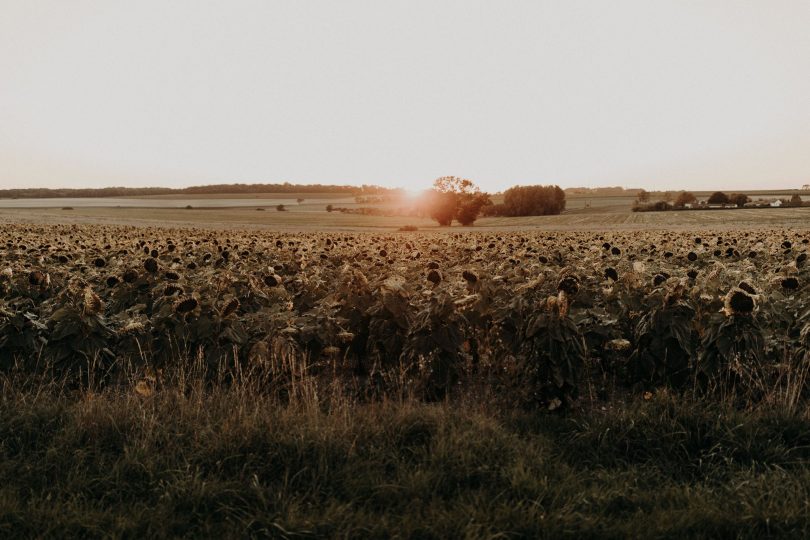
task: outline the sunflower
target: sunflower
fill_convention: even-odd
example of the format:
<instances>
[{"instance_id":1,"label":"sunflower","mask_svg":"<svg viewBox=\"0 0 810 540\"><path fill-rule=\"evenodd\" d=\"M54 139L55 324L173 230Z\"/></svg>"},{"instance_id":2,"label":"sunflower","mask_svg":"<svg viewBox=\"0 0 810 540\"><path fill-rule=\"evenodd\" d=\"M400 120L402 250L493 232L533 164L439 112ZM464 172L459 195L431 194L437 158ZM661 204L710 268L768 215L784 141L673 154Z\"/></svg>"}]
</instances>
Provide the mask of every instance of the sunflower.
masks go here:
<instances>
[{"instance_id":1,"label":"sunflower","mask_svg":"<svg viewBox=\"0 0 810 540\"><path fill-rule=\"evenodd\" d=\"M572 296L576 295L579 290L580 285L579 280L576 276L572 275L567 275L562 278L558 283L557 288L558 291L566 293L568 295Z\"/></svg>"},{"instance_id":2,"label":"sunflower","mask_svg":"<svg viewBox=\"0 0 810 540\"><path fill-rule=\"evenodd\" d=\"M174 303L174 308L175 312L183 314L193 311L199 304L195 298L191 297L188 297L181 299Z\"/></svg>"},{"instance_id":3,"label":"sunflower","mask_svg":"<svg viewBox=\"0 0 810 540\"><path fill-rule=\"evenodd\" d=\"M153 274L158 271L158 262L152 257L145 259L143 265L144 269L148 272Z\"/></svg>"},{"instance_id":4,"label":"sunflower","mask_svg":"<svg viewBox=\"0 0 810 540\"><path fill-rule=\"evenodd\" d=\"M221 311L221 317L225 318L233 313L240 307L240 303L238 299L233 298L224 305Z\"/></svg>"},{"instance_id":5,"label":"sunflower","mask_svg":"<svg viewBox=\"0 0 810 540\"><path fill-rule=\"evenodd\" d=\"M783 289L790 290L795 290L799 288L799 281L794 277L788 277L781 280L781 285Z\"/></svg>"},{"instance_id":6,"label":"sunflower","mask_svg":"<svg viewBox=\"0 0 810 540\"><path fill-rule=\"evenodd\" d=\"M733 289L726 295L724 303L724 311L727 316L738 315L749 315L754 311L756 304L754 297L747 292L739 288L737 289Z\"/></svg>"}]
</instances>

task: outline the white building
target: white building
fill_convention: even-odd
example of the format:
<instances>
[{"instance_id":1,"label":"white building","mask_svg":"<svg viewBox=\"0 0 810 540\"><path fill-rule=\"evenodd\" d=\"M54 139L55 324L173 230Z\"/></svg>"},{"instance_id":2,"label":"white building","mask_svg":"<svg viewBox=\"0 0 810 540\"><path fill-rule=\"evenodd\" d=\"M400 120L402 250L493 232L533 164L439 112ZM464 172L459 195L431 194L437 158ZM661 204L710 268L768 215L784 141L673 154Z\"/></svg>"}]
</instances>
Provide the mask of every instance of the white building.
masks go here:
<instances>
[{"instance_id":1,"label":"white building","mask_svg":"<svg viewBox=\"0 0 810 540\"><path fill-rule=\"evenodd\" d=\"M781 207L782 205L782 201L780 200L775 200L774 202L773 200L770 204L771 207Z\"/></svg>"}]
</instances>

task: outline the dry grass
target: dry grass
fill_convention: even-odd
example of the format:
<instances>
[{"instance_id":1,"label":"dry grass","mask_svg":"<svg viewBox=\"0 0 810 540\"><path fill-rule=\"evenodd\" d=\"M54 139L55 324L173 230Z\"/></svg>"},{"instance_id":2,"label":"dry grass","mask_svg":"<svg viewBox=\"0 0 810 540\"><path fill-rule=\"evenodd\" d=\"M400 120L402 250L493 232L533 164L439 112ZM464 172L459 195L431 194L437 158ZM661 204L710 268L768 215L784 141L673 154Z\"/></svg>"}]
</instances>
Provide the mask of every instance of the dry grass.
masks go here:
<instances>
[{"instance_id":1,"label":"dry grass","mask_svg":"<svg viewBox=\"0 0 810 540\"><path fill-rule=\"evenodd\" d=\"M57 208L0 208L0 219L7 222L116 224L137 225L158 225L170 223L176 226L203 226L213 228L251 228L293 231L393 231L409 224L427 232L492 231L502 230L507 231L541 229L568 231L591 230L670 230L699 229L728 230L743 228L786 226L806 229L810 220L810 208L746 209L723 211L700 211L635 213L613 209L592 208L587 211L574 210L559 216L544 216L513 218L480 218L473 227L438 227L434 221L426 218L371 216L326 212L324 205L289 205L286 212L256 212L256 207L199 209L147 208L77 208L67 213Z\"/></svg>"},{"instance_id":2,"label":"dry grass","mask_svg":"<svg viewBox=\"0 0 810 540\"><path fill-rule=\"evenodd\" d=\"M4 537L170 537L523 538L643 537L648 538L726 538L805 537L810 530L807 502L810 498L810 424L806 412L765 407L741 412L719 402L702 402L664 392L566 416L498 410L480 400L461 400L430 405L407 401L360 404L343 401L325 409L310 397L290 406L281 404L246 377L234 385L207 385L188 374L184 385L166 385L148 397L123 389L64 391L66 384L5 378L0 388L0 534Z\"/></svg>"}]
</instances>

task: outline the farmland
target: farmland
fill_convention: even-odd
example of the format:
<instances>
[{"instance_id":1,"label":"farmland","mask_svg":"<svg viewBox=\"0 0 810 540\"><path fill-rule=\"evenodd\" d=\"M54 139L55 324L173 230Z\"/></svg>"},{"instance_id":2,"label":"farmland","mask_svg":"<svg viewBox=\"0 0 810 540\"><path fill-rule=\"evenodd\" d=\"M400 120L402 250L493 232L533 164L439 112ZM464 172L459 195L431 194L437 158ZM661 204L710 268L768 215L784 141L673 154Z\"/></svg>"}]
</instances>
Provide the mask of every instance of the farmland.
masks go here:
<instances>
[{"instance_id":1,"label":"farmland","mask_svg":"<svg viewBox=\"0 0 810 540\"><path fill-rule=\"evenodd\" d=\"M388 218L253 210L188 210L121 216L122 209L77 209L68 215L59 210L2 211L0 259L0 531L28 536L145 536L548 537L724 537L806 536L810 427L806 401L810 358L810 238L806 209L663 214L570 214L544 218L482 219L471 229L456 228L400 234ZM315 233L312 215L330 220Z\"/></svg>"},{"instance_id":2,"label":"farmland","mask_svg":"<svg viewBox=\"0 0 810 540\"><path fill-rule=\"evenodd\" d=\"M202 227L214 229L253 228L296 232L337 230L346 231L395 231L404 225L411 225L425 231L449 232L426 217L345 214L326 211L326 204L349 208L368 206L394 211L398 205L372 204L358 204L349 199L330 198L325 193L297 204L293 194L266 194L265 198L247 199L220 195L192 200L191 208L185 208L192 199L172 197L122 200L124 206L98 199L0 200L0 222L59 223L155 226L165 224ZM632 198L610 197L594 198L570 197L567 209L562 215L513 218L483 217L472 228L451 230L520 230L536 228L547 230L611 230L722 228L757 228L773 226L807 227L810 222L810 208L738 209L724 211L632 213ZM274 207L284 203L286 211L278 212Z\"/></svg>"}]
</instances>

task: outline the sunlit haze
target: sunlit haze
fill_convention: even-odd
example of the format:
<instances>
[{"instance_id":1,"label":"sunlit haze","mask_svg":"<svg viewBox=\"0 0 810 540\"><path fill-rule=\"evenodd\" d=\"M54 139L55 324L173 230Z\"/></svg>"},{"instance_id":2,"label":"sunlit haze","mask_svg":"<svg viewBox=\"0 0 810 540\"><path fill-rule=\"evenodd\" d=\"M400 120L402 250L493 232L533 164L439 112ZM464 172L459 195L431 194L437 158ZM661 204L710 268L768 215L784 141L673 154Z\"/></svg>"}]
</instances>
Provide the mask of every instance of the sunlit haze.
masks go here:
<instances>
[{"instance_id":1,"label":"sunlit haze","mask_svg":"<svg viewBox=\"0 0 810 540\"><path fill-rule=\"evenodd\" d=\"M810 183L810 4L807 0L603 1L266 1L80 1L0 0L0 187L182 186L231 182L374 184L412 189L425 187L440 175L468 177L490 192L516 184L555 183L564 187L621 185L651 189L746 189L791 188Z\"/></svg>"}]
</instances>

